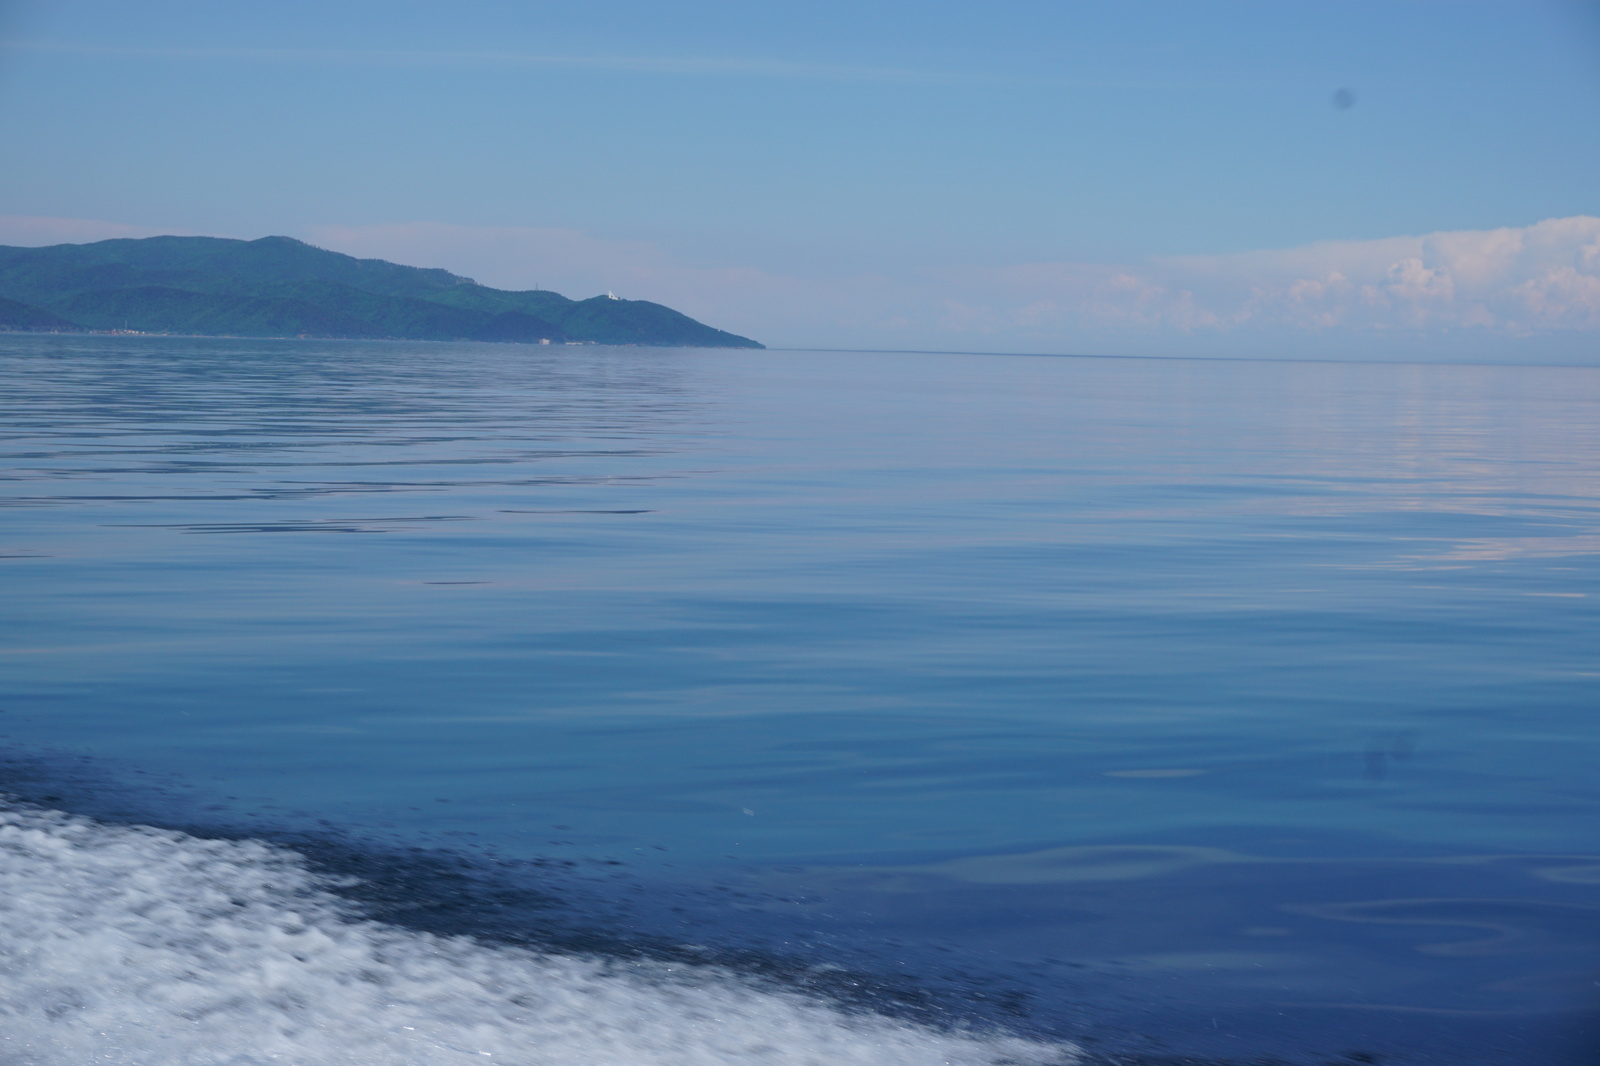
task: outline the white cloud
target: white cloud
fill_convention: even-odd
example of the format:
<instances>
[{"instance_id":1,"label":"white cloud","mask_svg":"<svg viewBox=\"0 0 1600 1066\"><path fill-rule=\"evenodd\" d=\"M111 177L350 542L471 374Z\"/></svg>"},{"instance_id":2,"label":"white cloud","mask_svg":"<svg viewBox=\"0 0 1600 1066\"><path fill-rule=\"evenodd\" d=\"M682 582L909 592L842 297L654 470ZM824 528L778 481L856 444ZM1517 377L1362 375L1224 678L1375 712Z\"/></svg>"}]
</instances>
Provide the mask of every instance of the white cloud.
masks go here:
<instances>
[{"instance_id":1,"label":"white cloud","mask_svg":"<svg viewBox=\"0 0 1600 1066\"><path fill-rule=\"evenodd\" d=\"M162 60L187 60L344 65L459 66L481 67L487 65L602 70L629 73L695 76L719 76L854 82L924 83L993 82L995 78L977 78L948 71L926 71L906 68L798 62L766 57L572 54L466 50L205 47L195 48L104 45L13 39L0 42L5 49L34 53L126 57Z\"/></svg>"},{"instance_id":2,"label":"white cloud","mask_svg":"<svg viewBox=\"0 0 1600 1066\"><path fill-rule=\"evenodd\" d=\"M989 294L987 324L990 329L1106 326L1185 333L1263 329L1365 332L1475 330L1518 335L1550 330L1600 330L1600 218L1581 216L1544 221L1528 227L1316 244L1296 248L1225 255L1163 258L1132 266L1052 263L953 273L952 277Z\"/></svg>"}]
</instances>

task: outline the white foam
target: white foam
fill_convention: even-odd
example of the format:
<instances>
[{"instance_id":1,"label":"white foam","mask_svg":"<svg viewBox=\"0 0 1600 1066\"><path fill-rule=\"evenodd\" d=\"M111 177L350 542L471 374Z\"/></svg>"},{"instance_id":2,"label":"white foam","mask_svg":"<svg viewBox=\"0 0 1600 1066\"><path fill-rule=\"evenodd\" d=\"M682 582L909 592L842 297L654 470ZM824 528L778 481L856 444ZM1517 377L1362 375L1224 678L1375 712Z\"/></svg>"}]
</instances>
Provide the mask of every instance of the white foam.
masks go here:
<instances>
[{"instance_id":1,"label":"white foam","mask_svg":"<svg viewBox=\"0 0 1600 1066\"><path fill-rule=\"evenodd\" d=\"M422 934L348 917L293 853L259 843L200 839L168 830L107 825L58 813L0 807L0 1066L225 1066L429 1066L470 1062L547 1066L977 1066L1073 1062L1072 1048L992 1035L941 1032L885 1018L853 1016L799 995L753 988L718 970L660 966L618 970L603 963Z\"/></svg>"}]
</instances>

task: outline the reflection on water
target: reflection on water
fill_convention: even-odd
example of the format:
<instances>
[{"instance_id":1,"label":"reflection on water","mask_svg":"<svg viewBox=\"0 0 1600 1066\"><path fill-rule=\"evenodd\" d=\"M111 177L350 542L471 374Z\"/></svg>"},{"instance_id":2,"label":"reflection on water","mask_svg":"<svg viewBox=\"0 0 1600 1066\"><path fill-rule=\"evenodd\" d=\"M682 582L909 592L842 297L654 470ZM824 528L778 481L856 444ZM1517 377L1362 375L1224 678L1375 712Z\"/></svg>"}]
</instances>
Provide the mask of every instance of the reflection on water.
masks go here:
<instances>
[{"instance_id":1,"label":"reflection on water","mask_svg":"<svg viewBox=\"0 0 1600 1066\"><path fill-rule=\"evenodd\" d=\"M866 952L887 972L992 974L1034 1026L1081 1035L1121 1054L1474 1064L1560 1061L1596 997L1595 609L1600 552L1600 371L1580 368L1337 365L116 338L0 337L1 569L8 590L0 725L18 750L81 753L124 771L177 775L203 806L293 829L328 820L376 839L622 864L641 885L722 900L695 932Z\"/></svg>"}]
</instances>

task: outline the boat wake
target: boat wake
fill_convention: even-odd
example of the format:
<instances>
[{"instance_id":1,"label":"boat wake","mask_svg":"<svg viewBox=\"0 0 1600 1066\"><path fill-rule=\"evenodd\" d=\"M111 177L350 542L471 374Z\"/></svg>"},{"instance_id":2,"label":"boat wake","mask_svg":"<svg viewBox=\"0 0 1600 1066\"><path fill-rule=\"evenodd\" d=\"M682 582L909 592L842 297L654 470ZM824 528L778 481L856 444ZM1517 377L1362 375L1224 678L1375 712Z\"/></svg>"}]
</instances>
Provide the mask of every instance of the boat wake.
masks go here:
<instances>
[{"instance_id":1,"label":"boat wake","mask_svg":"<svg viewBox=\"0 0 1600 1066\"><path fill-rule=\"evenodd\" d=\"M1072 1047L977 1031L944 1030L841 1007L800 993L759 986L719 967L564 955L421 932L362 918L293 850L257 841L207 839L168 829L119 825L22 805L0 805L0 1066L266 1066L429 1066L483 1061L532 1066L1040 1066L1078 1061Z\"/></svg>"}]
</instances>

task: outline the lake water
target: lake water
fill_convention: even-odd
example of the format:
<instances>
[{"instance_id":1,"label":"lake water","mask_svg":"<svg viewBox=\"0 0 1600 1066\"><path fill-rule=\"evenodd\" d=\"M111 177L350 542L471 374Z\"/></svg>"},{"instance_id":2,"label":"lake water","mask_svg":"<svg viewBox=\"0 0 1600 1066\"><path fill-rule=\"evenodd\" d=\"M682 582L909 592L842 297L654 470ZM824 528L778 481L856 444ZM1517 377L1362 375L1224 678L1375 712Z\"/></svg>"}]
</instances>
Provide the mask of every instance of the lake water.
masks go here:
<instances>
[{"instance_id":1,"label":"lake water","mask_svg":"<svg viewBox=\"0 0 1600 1066\"><path fill-rule=\"evenodd\" d=\"M1106 1062L1504 1064L1589 1062L1600 1041L1600 728L1600 368L1108 359L12 335L0 338L2 788L23 801L0 812L0 1063L176 1063L859 1064Z\"/></svg>"}]
</instances>

